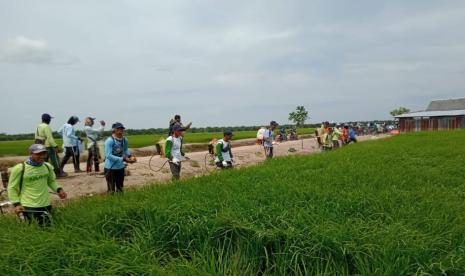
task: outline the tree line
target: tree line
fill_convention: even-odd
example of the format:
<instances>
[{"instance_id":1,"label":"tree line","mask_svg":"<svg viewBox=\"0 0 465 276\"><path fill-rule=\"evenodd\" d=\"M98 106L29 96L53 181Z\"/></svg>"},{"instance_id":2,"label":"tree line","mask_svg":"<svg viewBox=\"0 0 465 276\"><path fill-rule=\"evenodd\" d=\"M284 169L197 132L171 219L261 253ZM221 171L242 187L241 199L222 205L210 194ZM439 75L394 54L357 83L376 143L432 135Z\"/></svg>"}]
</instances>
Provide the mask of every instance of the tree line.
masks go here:
<instances>
[{"instance_id":1,"label":"tree line","mask_svg":"<svg viewBox=\"0 0 465 276\"><path fill-rule=\"evenodd\" d=\"M200 133L221 132L227 129L234 131L257 131L261 126L242 126L228 127L222 126L224 127L194 127L188 130L189 133ZM125 131L127 135L159 135L168 134L168 128L150 128L148 129L126 129ZM0 133L0 141L8 141L29 140L34 140L34 133L20 134L12 134ZM306 124L298 127L306 127L311 128L318 127L320 124ZM60 134L57 131L53 132L53 137L57 139L62 138ZM81 136L85 135L83 131L77 129L76 134L77 136ZM291 125L281 125L280 128L284 128L288 129L296 126ZM104 136L111 136L111 130L104 131Z\"/></svg>"}]
</instances>

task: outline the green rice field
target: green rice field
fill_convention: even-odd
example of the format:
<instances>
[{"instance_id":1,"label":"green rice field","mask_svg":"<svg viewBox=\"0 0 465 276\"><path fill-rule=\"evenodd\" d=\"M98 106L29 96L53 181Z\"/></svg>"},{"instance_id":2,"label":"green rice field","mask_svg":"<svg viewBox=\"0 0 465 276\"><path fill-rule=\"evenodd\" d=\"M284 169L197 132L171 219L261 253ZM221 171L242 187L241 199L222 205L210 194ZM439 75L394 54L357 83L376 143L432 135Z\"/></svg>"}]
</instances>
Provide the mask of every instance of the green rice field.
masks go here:
<instances>
[{"instance_id":1,"label":"green rice field","mask_svg":"<svg viewBox=\"0 0 465 276\"><path fill-rule=\"evenodd\" d=\"M45 230L19 223L16 218L7 216L0 220L0 275L239 275L465 275L465 132L437 132L411 134L351 145L336 151L316 155L277 158L253 167L219 172L166 185L151 185L135 190L127 190L123 196L102 196L74 200L65 207L56 209L53 225Z\"/></svg>"}]
</instances>

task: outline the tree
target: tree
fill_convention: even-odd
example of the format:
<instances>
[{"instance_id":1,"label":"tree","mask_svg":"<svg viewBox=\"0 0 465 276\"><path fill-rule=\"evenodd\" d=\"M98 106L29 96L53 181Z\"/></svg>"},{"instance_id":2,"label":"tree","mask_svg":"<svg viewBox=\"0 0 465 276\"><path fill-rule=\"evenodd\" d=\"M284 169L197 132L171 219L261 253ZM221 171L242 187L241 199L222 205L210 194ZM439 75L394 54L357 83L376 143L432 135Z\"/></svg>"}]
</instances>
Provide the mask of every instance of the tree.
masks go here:
<instances>
[{"instance_id":1,"label":"tree","mask_svg":"<svg viewBox=\"0 0 465 276\"><path fill-rule=\"evenodd\" d=\"M409 113L410 111L410 110L404 107L400 107L397 109L395 109L390 112L390 114L394 117L398 115L403 115L401 114Z\"/></svg>"},{"instance_id":2,"label":"tree","mask_svg":"<svg viewBox=\"0 0 465 276\"><path fill-rule=\"evenodd\" d=\"M293 122L298 126L303 126L306 120L309 119L308 112L305 108L304 106L297 106L296 110L293 112L289 113L289 120Z\"/></svg>"}]
</instances>

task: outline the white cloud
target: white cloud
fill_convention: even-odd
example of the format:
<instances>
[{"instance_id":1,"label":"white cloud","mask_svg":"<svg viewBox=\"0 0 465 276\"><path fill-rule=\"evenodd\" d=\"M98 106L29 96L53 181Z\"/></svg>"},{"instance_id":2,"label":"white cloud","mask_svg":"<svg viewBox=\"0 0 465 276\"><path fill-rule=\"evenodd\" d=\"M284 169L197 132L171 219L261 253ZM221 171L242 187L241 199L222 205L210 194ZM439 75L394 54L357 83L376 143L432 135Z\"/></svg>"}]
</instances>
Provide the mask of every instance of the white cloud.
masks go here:
<instances>
[{"instance_id":1,"label":"white cloud","mask_svg":"<svg viewBox=\"0 0 465 276\"><path fill-rule=\"evenodd\" d=\"M47 65L66 65L74 63L78 61L77 58L65 53L51 49L47 41L40 39L32 39L22 36L17 36L9 39L2 45L0 45L0 62L11 63L23 63Z\"/></svg>"}]
</instances>

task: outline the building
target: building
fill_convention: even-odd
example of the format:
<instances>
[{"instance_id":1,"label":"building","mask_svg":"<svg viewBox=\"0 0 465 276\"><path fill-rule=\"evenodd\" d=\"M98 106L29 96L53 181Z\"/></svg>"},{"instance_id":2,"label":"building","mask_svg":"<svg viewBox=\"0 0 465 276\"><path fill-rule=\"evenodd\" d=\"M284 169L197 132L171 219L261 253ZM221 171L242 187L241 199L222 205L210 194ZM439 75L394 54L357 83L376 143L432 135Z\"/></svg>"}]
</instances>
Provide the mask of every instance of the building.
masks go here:
<instances>
[{"instance_id":1,"label":"building","mask_svg":"<svg viewBox=\"0 0 465 276\"><path fill-rule=\"evenodd\" d=\"M401 132L424 131L452 130L454 129L465 128L465 98L460 99L436 100L431 102L425 111L421 111L408 113L396 116L395 117L398 121L399 125L399 129Z\"/></svg>"}]
</instances>

